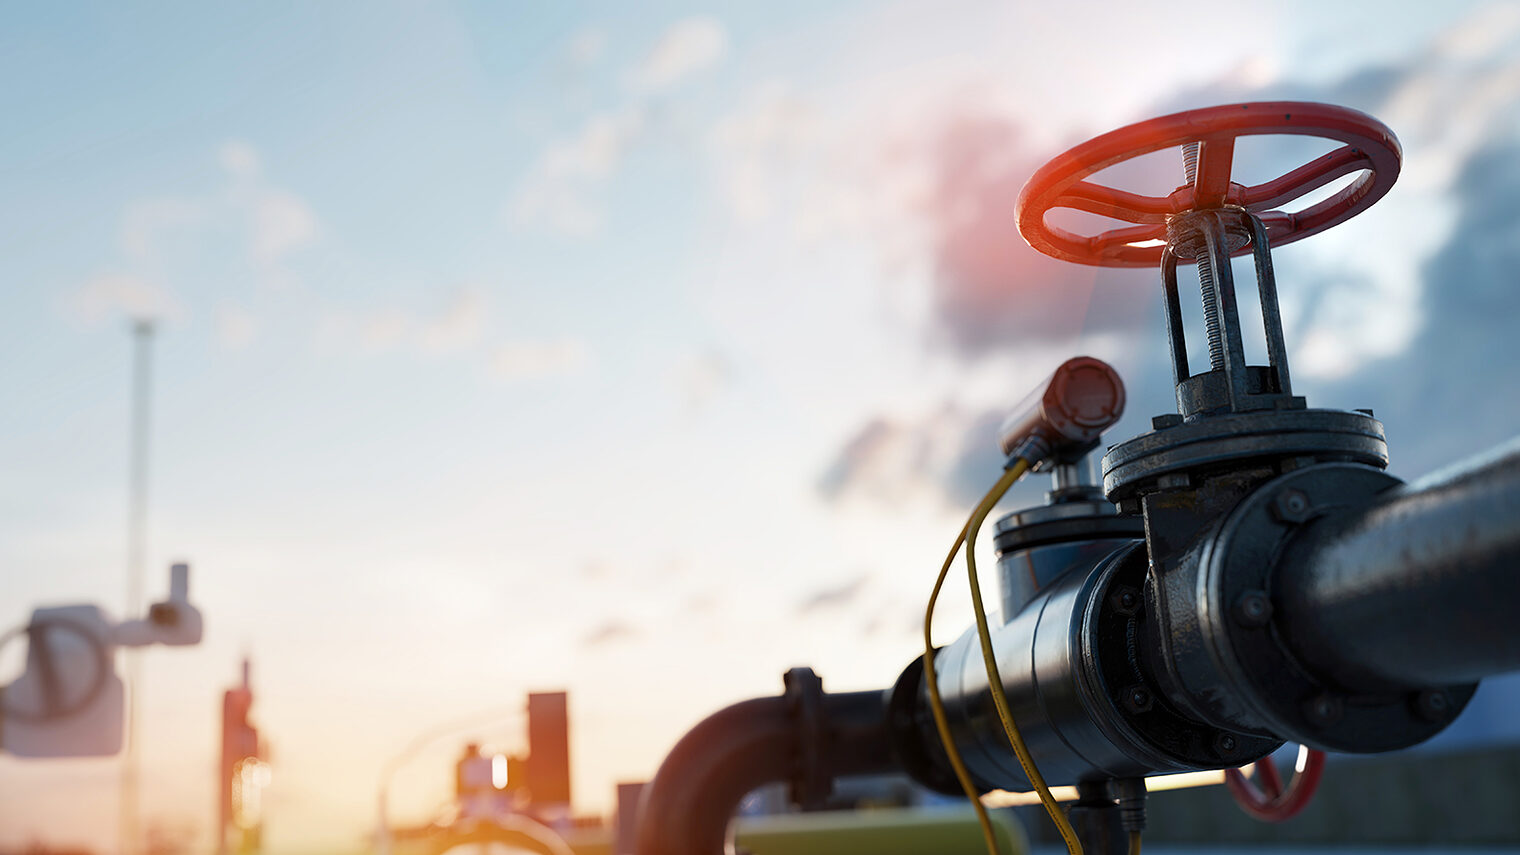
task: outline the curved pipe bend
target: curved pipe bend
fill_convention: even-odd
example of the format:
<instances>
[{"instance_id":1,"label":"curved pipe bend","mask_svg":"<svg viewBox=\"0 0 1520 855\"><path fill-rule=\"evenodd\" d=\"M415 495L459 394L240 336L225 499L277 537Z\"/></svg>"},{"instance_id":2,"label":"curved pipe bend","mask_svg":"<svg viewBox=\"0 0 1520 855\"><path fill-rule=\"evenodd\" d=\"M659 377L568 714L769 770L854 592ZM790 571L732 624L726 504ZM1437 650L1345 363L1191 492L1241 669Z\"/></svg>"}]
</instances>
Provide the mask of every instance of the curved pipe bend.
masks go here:
<instances>
[{"instance_id":1,"label":"curved pipe bend","mask_svg":"<svg viewBox=\"0 0 1520 855\"><path fill-rule=\"evenodd\" d=\"M729 822L742 797L767 783L790 782L793 800L806 804L819 804L828 793L831 781L838 776L889 772L901 768L887 734L887 695L880 691L824 694L818 677L808 668L798 668L786 673L787 691L783 696L745 700L720 710L693 727L671 750L641 797L635 833L636 855L715 855L725 850Z\"/></svg>"}]
</instances>

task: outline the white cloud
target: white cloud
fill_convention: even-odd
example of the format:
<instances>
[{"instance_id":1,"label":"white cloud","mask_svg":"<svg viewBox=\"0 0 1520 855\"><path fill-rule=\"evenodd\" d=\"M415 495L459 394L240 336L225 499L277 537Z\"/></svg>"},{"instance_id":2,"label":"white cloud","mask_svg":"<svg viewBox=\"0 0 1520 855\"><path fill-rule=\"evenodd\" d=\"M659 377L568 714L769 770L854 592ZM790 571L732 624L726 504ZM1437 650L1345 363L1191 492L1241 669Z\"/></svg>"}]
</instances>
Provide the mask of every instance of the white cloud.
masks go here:
<instances>
[{"instance_id":1,"label":"white cloud","mask_svg":"<svg viewBox=\"0 0 1520 855\"><path fill-rule=\"evenodd\" d=\"M818 484L821 495L831 500L865 500L892 505L925 501L936 503L954 499L948 493L967 454L967 436L975 436L988 419L987 413L976 413L949 402L924 415L910 419L878 417L867 422L850 437Z\"/></svg>"},{"instance_id":2,"label":"white cloud","mask_svg":"<svg viewBox=\"0 0 1520 855\"><path fill-rule=\"evenodd\" d=\"M721 23L710 17L694 17L677 22L669 27L650 53L635 71L634 78L638 86L647 91L664 89L717 62L727 50L727 34Z\"/></svg>"},{"instance_id":3,"label":"white cloud","mask_svg":"<svg viewBox=\"0 0 1520 855\"><path fill-rule=\"evenodd\" d=\"M576 135L546 148L517 190L511 202L511 216L515 222L572 235L583 235L595 232L601 225L600 207L593 198L603 182L615 172L633 143L639 138L645 127L643 111L636 106L594 116L584 124Z\"/></svg>"},{"instance_id":4,"label":"white cloud","mask_svg":"<svg viewBox=\"0 0 1520 855\"><path fill-rule=\"evenodd\" d=\"M552 376L573 375L585 371L591 363L591 353L584 341L572 337L553 340L509 342L498 347L493 356L492 371L498 378L509 381L534 380Z\"/></svg>"},{"instance_id":5,"label":"white cloud","mask_svg":"<svg viewBox=\"0 0 1520 855\"><path fill-rule=\"evenodd\" d=\"M72 295L69 302L71 310L81 319L89 323L98 323L112 316L161 320L177 319L183 316L183 310L174 298L159 284L133 274L107 273L94 276Z\"/></svg>"},{"instance_id":6,"label":"white cloud","mask_svg":"<svg viewBox=\"0 0 1520 855\"><path fill-rule=\"evenodd\" d=\"M603 178L611 174L643 127L642 114L636 110L626 110L592 117L574 138L546 150L542 159L542 168L550 178Z\"/></svg>"},{"instance_id":7,"label":"white cloud","mask_svg":"<svg viewBox=\"0 0 1520 855\"><path fill-rule=\"evenodd\" d=\"M230 181L228 187L200 195L147 198L128 203L119 219L118 242L125 261L124 270L97 276L85 282L69 300L71 310L92 322L114 312L135 316L181 317L185 314L169 293L177 271L196 267L207 250L229 232L247 248L247 259L226 259L234 269L253 267L258 281L268 285L288 282L294 277L284 264L290 254L317 241L320 231L318 218L303 198L288 190L268 185L262 178L259 152L244 141L228 141L216 154ZM251 313L227 305L214 313L218 338L229 347L246 346L258 332Z\"/></svg>"},{"instance_id":8,"label":"white cloud","mask_svg":"<svg viewBox=\"0 0 1520 855\"><path fill-rule=\"evenodd\" d=\"M1299 328L1289 344L1297 354L1293 366L1297 377L1335 379L1350 376L1373 361L1406 351L1422 328L1421 305L1429 280L1423 264L1448 242L1459 215L1453 193L1454 184L1472 157L1486 146L1520 137L1520 64L1513 60L1520 48L1520 11L1512 5L1496 5L1478 10L1439 36L1426 51L1404 62L1397 83L1382 102L1367 105L1370 112L1396 131L1403 144L1404 158L1397 186L1364 218L1304 241L1293 249L1329 282L1322 294L1306 294L1289 282L1282 286L1285 321L1298 314Z\"/></svg>"},{"instance_id":9,"label":"white cloud","mask_svg":"<svg viewBox=\"0 0 1520 855\"><path fill-rule=\"evenodd\" d=\"M571 135L547 145L517 186L507 203L507 217L514 224L575 236L597 233L602 223L601 187L620 169L630 148L648 133L649 97L716 63L727 50L727 35L721 24L711 18L699 17L679 21L668 28L645 59L628 73L634 89L624 103L591 116ZM604 49L605 37L598 31L587 31L577 36L568 47L568 59L576 69L594 63Z\"/></svg>"},{"instance_id":10,"label":"white cloud","mask_svg":"<svg viewBox=\"0 0 1520 855\"><path fill-rule=\"evenodd\" d=\"M281 265L290 254L315 242L320 235L320 224L317 216L305 199L290 190L270 184L264 177L262 158L257 148L244 140L228 140L218 149L218 160L232 182L220 203L220 215L238 222L251 259L260 269L260 278L267 285L281 285L293 278Z\"/></svg>"}]
</instances>

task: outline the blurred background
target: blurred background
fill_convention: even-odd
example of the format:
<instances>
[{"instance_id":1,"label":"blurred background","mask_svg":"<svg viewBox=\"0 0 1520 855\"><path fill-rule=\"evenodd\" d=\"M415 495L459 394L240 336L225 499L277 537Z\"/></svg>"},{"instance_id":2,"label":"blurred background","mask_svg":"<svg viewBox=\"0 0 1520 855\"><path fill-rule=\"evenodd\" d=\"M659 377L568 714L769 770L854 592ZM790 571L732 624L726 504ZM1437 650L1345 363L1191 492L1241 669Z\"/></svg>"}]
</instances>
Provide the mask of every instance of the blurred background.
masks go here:
<instances>
[{"instance_id":1,"label":"blurred background","mask_svg":"<svg viewBox=\"0 0 1520 855\"><path fill-rule=\"evenodd\" d=\"M647 779L676 738L707 713L742 697L777 694L786 667L811 664L831 691L888 686L918 650L922 605L946 546L1000 464L993 433L1000 414L1066 357L1087 353L1115 364L1131 388L1121 439L1173 408L1156 274L1065 265L1029 250L1012 224L1018 189L1046 158L1095 134L1153 115L1232 101L1285 98L1340 103L1375 115L1399 134L1406 158L1398 186L1366 215L1274 254L1293 373L1312 407L1371 407L1386 424L1395 475L1412 478L1505 440L1519 428L1520 7L1507 2L1192 4L775 1L737 5L456 3L36 4L9 9L0 39L0 583L0 630L21 624L36 603L91 601L121 615L126 590L131 320L155 320L146 565L151 593L169 561L190 560L207 630L201 646L143 656L138 730L143 827L193 852L211 848L221 695L252 657L261 730L272 740L267 852L350 852L364 848L384 776L396 823L420 823L453 792L454 761L464 735L516 750L528 691L569 690L577 809L610 813L617 781ZM0 849L37 844L117 853L119 760L24 761L0 756ZM1520 682L1490 680L1459 723L1421 752L1494 751L1520 743ZM1321 151L1254 140L1240 145L1238 167L1258 180ZM967 623L965 586L950 586L940 623L946 641ZM1139 172L1181 184L1181 160L1166 151ZM475 724L401 758L420 736L460 719ZM1520 804L1520 773L1502 772L1497 805ZM0 652L0 683L20 669L15 650ZM1008 505L1035 503L1045 484L1030 483Z\"/></svg>"}]
</instances>

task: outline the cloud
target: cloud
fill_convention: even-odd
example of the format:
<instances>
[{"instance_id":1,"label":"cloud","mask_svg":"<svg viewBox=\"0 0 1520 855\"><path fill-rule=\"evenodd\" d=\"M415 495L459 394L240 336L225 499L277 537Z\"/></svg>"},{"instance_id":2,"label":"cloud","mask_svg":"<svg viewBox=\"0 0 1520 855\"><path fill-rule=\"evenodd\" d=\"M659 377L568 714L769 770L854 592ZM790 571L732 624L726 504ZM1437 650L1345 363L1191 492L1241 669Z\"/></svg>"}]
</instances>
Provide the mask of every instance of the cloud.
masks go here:
<instances>
[{"instance_id":1,"label":"cloud","mask_svg":"<svg viewBox=\"0 0 1520 855\"><path fill-rule=\"evenodd\" d=\"M1025 181L1043 161L1043 155L1026 144L1020 128L1004 117L973 113L951 117L937 134L931 148L934 178L925 212L932 238L932 338L964 358L975 358L1018 344L1073 340L1079 333L1134 328L1136 311L1144 301L1154 302L1154 272L1102 268L1056 261L1032 249L1017 233L1015 211ZM1149 182L1168 189L1181 182L1180 166L1175 173ZM1112 226L1093 226L1092 231Z\"/></svg>"},{"instance_id":2,"label":"cloud","mask_svg":"<svg viewBox=\"0 0 1520 855\"><path fill-rule=\"evenodd\" d=\"M465 349L477 343L482 337L489 315L486 299L481 291L470 287L456 291L439 316L423 321L418 334L418 343L423 351L435 353L453 352Z\"/></svg>"},{"instance_id":3,"label":"cloud","mask_svg":"<svg viewBox=\"0 0 1520 855\"><path fill-rule=\"evenodd\" d=\"M87 323L97 323L114 316L123 316L136 319L173 320L183 318L184 311L177 301L160 284L132 274L104 273L90 278L69 298L69 306L74 313Z\"/></svg>"},{"instance_id":4,"label":"cloud","mask_svg":"<svg viewBox=\"0 0 1520 855\"><path fill-rule=\"evenodd\" d=\"M739 222L754 222L770 216L778 210L787 191L787 173L806 170L829 130L807 101L782 83L770 82L759 87L744 104L717 122L711 134L712 149L719 162L718 181L730 214Z\"/></svg>"},{"instance_id":5,"label":"cloud","mask_svg":"<svg viewBox=\"0 0 1520 855\"><path fill-rule=\"evenodd\" d=\"M617 169L629 149L644 131L645 122L643 108L634 105L598 115L586 121L577 134L547 147L515 191L509 205L511 220L518 224L574 236L594 234L602 224L602 211L598 196L601 186Z\"/></svg>"},{"instance_id":6,"label":"cloud","mask_svg":"<svg viewBox=\"0 0 1520 855\"><path fill-rule=\"evenodd\" d=\"M1417 271L1423 285L1418 309L1423 326L1403 353L1371 363L1356 375L1326 386L1319 396L1340 406L1371 406L1387 426L1393 467L1402 474L1415 475L1496 445L1520 432L1520 395L1514 394L1512 378L1520 367L1520 338L1514 334L1520 313L1520 289L1515 288L1513 271L1520 268L1520 212L1514 201L1520 198L1520 134L1496 141L1468 158L1454 185L1460 215L1448 239Z\"/></svg>"},{"instance_id":7,"label":"cloud","mask_svg":"<svg viewBox=\"0 0 1520 855\"><path fill-rule=\"evenodd\" d=\"M203 290L206 264L232 264L238 274L252 268L256 282L268 285L289 282L292 276L285 266L292 254L315 243L320 235L320 221L305 200L293 192L269 185L263 178L260 155L250 143L231 140L218 148L217 157L228 179L226 186L195 195L138 199L124 206L118 226L118 242L123 258L118 270L88 279L67 302L89 322L111 312L144 313L181 319L186 314L172 295L175 285L192 275L187 289ZM227 311L219 308L214 314L220 339L231 346L242 346L252 340L248 323L226 321ZM221 243L229 233L247 255L229 257ZM228 338L228 329L240 331Z\"/></svg>"},{"instance_id":8,"label":"cloud","mask_svg":"<svg viewBox=\"0 0 1520 855\"><path fill-rule=\"evenodd\" d=\"M263 189L256 193L250 204L251 233L249 240L254 261L264 265L274 265L290 253L310 244L317 238L319 231L316 215L302 198L293 193L277 189Z\"/></svg>"},{"instance_id":9,"label":"cloud","mask_svg":"<svg viewBox=\"0 0 1520 855\"><path fill-rule=\"evenodd\" d=\"M1003 414L996 411L973 411L949 402L921 419L875 417L868 420L847 439L816 485L820 495L832 503L858 498L888 505L898 505L924 497L954 505L978 497L986 488L986 473L999 471L1003 461L996 448L996 430Z\"/></svg>"},{"instance_id":10,"label":"cloud","mask_svg":"<svg viewBox=\"0 0 1520 855\"><path fill-rule=\"evenodd\" d=\"M597 233L603 224L602 187L616 174L632 148L649 133L653 111L648 107L651 98L717 62L726 51L727 37L722 25L712 18L698 17L676 22L661 37L648 55L628 74L634 89L621 104L591 116L572 134L546 145L515 187L505 207L508 221L518 226L580 238ZM572 74L594 63L604 50L605 38L600 32L587 30L576 37L567 50Z\"/></svg>"},{"instance_id":11,"label":"cloud","mask_svg":"<svg viewBox=\"0 0 1520 855\"><path fill-rule=\"evenodd\" d=\"M877 251L888 267L899 267L904 257L919 252L925 242L922 210L930 172L930 159L923 154L922 122L904 129L889 115L854 116L819 102L817 93L799 90L779 80L769 80L756 87L713 125L707 140L714 185L723 207L737 225L753 228L779 227L806 247L862 241Z\"/></svg>"},{"instance_id":12,"label":"cloud","mask_svg":"<svg viewBox=\"0 0 1520 855\"><path fill-rule=\"evenodd\" d=\"M581 637L580 646L585 649L599 648L630 640L641 635L637 628L626 622L615 618L602 622Z\"/></svg>"},{"instance_id":13,"label":"cloud","mask_svg":"<svg viewBox=\"0 0 1520 855\"><path fill-rule=\"evenodd\" d=\"M492 359L491 368L494 376L507 381L523 381L543 379L548 377L578 374L586 370L591 362L591 351L584 341L572 337L553 340L507 342L496 347Z\"/></svg>"},{"instance_id":14,"label":"cloud","mask_svg":"<svg viewBox=\"0 0 1520 855\"><path fill-rule=\"evenodd\" d=\"M1065 339L1081 332L1132 328L1134 307L1153 295L1154 289L1142 287L1154 274L1066 264L1029 249L1016 230L1014 212L1023 183L1050 153L1031 141L1010 115L968 99L944 98L887 115L841 116L812 102L807 96L774 81L761 86L714 126L710 140L715 185L732 220L743 226L767 226L777 219L803 244L859 243L875 253L887 274L906 272L928 286L914 299L914 319L938 350L972 361L1017 344ZM1161 185L1165 193L1181 182L1180 165L1171 165Z\"/></svg>"},{"instance_id":15,"label":"cloud","mask_svg":"<svg viewBox=\"0 0 1520 855\"><path fill-rule=\"evenodd\" d=\"M721 59L727 49L727 34L721 23L711 17L694 17L679 21L669 27L651 51L635 70L633 77L637 86L646 91L667 89L693 74L711 66Z\"/></svg>"},{"instance_id":16,"label":"cloud","mask_svg":"<svg viewBox=\"0 0 1520 855\"><path fill-rule=\"evenodd\" d=\"M303 197L287 189L270 184L264 176L262 157L256 147L244 140L227 140L218 149L218 162L232 183L221 203L220 215L238 221L251 259L260 269L266 284L284 284L290 277L282 268L283 263L291 254L316 242L320 235L320 222L314 211Z\"/></svg>"},{"instance_id":17,"label":"cloud","mask_svg":"<svg viewBox=\"0 0 1520 855\"><path fill-rule=\"evenodd\" d=\"M817 589L803 597L798 603L796 611L798 615L806 615L816 611L825 610L842 609L855 602L868 587L870 580L869 574L864 574L847 582L833 586Z\"/></svg>"}]
</instances>

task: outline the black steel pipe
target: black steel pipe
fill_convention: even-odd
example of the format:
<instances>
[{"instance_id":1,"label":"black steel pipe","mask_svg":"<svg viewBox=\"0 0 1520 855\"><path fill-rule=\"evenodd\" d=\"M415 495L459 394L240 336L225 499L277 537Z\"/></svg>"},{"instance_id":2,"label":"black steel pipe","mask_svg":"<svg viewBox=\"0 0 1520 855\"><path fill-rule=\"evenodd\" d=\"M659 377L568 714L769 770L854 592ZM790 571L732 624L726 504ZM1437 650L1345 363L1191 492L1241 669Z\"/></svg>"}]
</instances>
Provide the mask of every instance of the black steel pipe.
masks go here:
<instances>
[{"instance_id":1,"label":"black steel pipe","mask_svg":"<svg viewBox=\"0 0 1520 855\"><path fill-rule=\"evenodd\" d=\"M1362 691L1429 688L1476 682L1484 677L1520 669L1520 463L1520 439L1423 480L1387 491L1367 508L1327 516L1306 526L1285 552L1277 582L1285 636L1298 658L1329 682Z\"/></svg>"},{"instance_id":2,"label":"black steel pipe","mask_svg":"<svg viewBox=\"0 0 1520 855\"><path fill-rule=\"evenodd\" d=\"M792 781L794 790L811 790L816 797L834 777L901 770L887 734L887 696L881 691L828 694L795 690L799 670L818 684L810 671L800 668L788 675L787 695L742 701L714 713L682 737L666 757L642 796L635 833L637 855L717 855L725 850L730 819L743 796L768 783Z\"/></svg>"}]
</instances>

